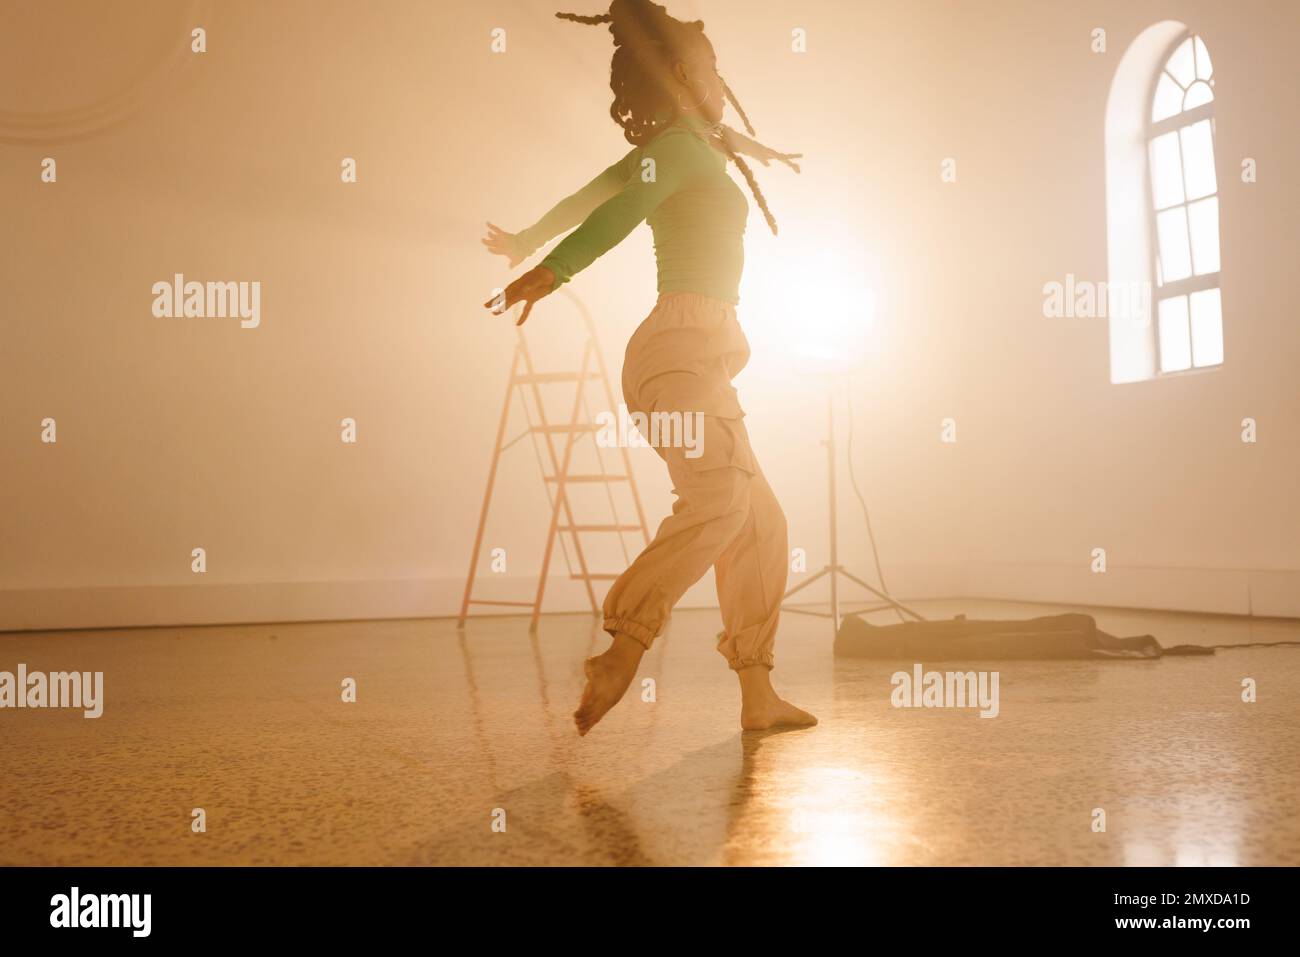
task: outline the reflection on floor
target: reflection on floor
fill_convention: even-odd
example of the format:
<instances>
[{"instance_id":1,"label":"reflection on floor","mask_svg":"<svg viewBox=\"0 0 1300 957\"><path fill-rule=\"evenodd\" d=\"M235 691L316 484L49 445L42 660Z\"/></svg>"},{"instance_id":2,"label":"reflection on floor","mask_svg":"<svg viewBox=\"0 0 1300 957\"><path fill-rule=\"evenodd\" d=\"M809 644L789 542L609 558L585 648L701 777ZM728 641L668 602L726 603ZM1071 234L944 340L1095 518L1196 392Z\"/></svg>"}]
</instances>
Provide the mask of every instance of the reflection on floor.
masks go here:
<instances>
[{"instance_id":1,"label":"reflection on floor","mask_svg":"<svg viewBox=\"0 0 1300 957\"><path fill-rule=\"evenodd\" d=\"M0 864L200 864L1300 864L1300 648L1242 648L1204 657L1115 662L1004 662L970 666L1000 671L1000 715L988 721L972 710L892 708L890 676L913 663L833 660L826 620L789 614L778 643L777 689L822 718L814 730L742 736L735 679L712 648L716 611L682 611L642 665L655 694L638 688L584 740L574 734L569 717L580 690L582 657L605 643L587 615L547 617L534 638L519 618L473 620L461 636L451 621L371 622L0 635L0 669L105 671L106 706L98 721L67 711L0 711ZM1115 634L1152 633L1163 643L1223 644L1300 639L1300 623L1098 610L1099 625ZM918 604L926 616L1027 617L1055 609L984 602ZM357 703L341 702L341 682L356 679ZM1242 703L1242 680L1257 681L1258 702ZM207 833L190 830L195 807L206 811ZM1094 832L1095 808L1105 811L1105 832Z\"/></svg>"}]
</instances>

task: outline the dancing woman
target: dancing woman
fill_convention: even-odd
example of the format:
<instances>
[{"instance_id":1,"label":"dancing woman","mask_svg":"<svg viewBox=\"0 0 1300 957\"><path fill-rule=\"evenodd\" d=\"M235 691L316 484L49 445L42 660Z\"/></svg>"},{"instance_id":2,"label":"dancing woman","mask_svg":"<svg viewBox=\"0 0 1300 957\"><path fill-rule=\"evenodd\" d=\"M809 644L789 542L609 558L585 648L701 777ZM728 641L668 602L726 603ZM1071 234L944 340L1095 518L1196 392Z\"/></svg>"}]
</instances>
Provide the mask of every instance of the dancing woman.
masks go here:
<instances>
[{"instance_id":1,"label":"dancing woman","mask_svg":"<svg viewBox=\"0 0 1300 957\"><path fill-rule=\"evenodd\" d=\"M558 13L558 18L584 24L608 24L616 46L611 65L612 115L633 147L629 153L526 230L512 235L489 223L485 246L516 265L554 237L578 226L538 264L485 305L500 312L522 301L521 325L536 303L624 239L643 220L652 228L658 269L658 301L627 344L622 379L624 400L632 412L704 414L700 452L692 458L680 447L659 447L677 496L671 515L661 523L653 540L614 583L605 599L603 628L613 637L609 649L585 662L587 684L573 719L582 736L624 695L646 650L661 632L674 604L712 565L725 628L717 646L740 680L742 729L815 725L815 717L778 697L770 680L780 603L786 584L788 549L785 516L753 456L732 378L746 365L751 351L736 317L748 201L725 170L728 159L738 166L774 235L777 225L742 153L765 164L774 159L794 167L799 154L779 154L721 123L724 101L731 101L751 135L754 131L716 67L716 57L700 21L680 22L651 0L613 0L607 14L592 16Z\"/></svg>"}]
</instances>

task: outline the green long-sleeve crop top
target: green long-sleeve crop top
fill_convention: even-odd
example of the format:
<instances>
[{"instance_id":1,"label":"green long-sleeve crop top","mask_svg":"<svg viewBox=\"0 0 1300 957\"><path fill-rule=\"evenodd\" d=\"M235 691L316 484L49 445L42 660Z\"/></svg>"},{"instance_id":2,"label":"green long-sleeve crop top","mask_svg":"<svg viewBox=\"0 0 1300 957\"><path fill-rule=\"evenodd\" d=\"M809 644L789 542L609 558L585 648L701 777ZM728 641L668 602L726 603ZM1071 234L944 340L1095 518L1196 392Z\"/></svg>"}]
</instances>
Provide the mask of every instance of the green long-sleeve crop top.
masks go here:
<instances>
[{"instance_id":1,"label":"green long-sleeve crop top","mask_svg":"<svg viewBox=\"0 0 1300 957\"><path fill-rule=\"evenodd\" d=\"M635 148L576 193L563 200L534 225L515 235L516 250L525 257L555 236L581 223L541 261L556 276L556 288L623 240L643 220L648 221L654 237L659 292L682 291L694 292L736 303L743 264L743 238L748 210L747 200L726 171L726 157L699 135L700 126L692 123L670 127L645 146Z\"/></svg>"}]
</instances>

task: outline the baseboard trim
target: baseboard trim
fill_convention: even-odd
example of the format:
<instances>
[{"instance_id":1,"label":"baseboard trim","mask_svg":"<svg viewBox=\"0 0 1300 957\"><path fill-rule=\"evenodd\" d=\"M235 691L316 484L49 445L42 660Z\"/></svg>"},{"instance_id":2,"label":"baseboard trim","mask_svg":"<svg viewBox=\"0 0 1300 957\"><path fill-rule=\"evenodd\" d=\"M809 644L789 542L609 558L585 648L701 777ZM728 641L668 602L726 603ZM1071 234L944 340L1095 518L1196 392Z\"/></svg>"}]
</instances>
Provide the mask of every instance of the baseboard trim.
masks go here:
<instances>
[{"instance_id":1,"label":"baseboard trim","mask_svg":"<svg viewBox=\"0 0 1300 957\"><path fill-rule=\"evenodd\" d=\"M0 590L0 631L34 631L307 621L331 621L455 617L459 612L463 580L411 580L263 583ZM1085 566L1018 563L971 563L967 564L886 566L886 578L902 601L963 598L1300 619L1300 570L1259 570L1115 567L1098 575ZM561 579L547 585L547 613L589 611L585 593L577 583ZM492 582L491 595L509 600L528 600L536 587L535 579L515 577ZM710 580L689 591L680 607L717 607ZM845 604L858 605L862 596L856 586L845 585L840 594ZM824 602L824 586L817 585L800 594L801 601Z\"/></svg>"},{"instance_id":2,"label":"baseboard trim","mask_svg":"<svg viewBox=\"0 0 1300 957\"><path fill-rule=\"evenodd\" d=\"M1216 569L1110 566L1105 573L1093 573L1087 564L1053 565L1021 563L971 563L965 567L961 591L966 597L1093 606L1287 618L1300 618L1300 570Z\"/></svg>"}]
</instances>

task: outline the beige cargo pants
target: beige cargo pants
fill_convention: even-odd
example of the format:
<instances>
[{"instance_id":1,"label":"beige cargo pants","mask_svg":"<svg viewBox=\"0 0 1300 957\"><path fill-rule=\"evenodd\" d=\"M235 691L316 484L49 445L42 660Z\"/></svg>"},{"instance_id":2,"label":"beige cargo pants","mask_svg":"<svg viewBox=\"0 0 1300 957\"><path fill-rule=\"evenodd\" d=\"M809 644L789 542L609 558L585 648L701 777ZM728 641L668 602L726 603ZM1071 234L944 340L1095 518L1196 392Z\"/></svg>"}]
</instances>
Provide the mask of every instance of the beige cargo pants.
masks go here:
<instances>
[{"instance_id":1,"label":"beige cargo pants","mask_svg":"<svg viewBox=\"0 0 1300 957\"><path fill-rule=\"evenodd\" d=\"M604 602L604 631L627 635L648 648L661 632L675 603L712 565L725 627L717 647L734 670L758 663L771 669L781 598L785 590L788 565L787 525L783 512L754 457L732 379L749 360L749 348L731 303L694 293L664 293L630 340L625 356L622 385L628 411L703 413L702 441L693 458L684 447L659 443L655 450L666 462L676 498L671 515L661 523L653 540L613 584Z\"/></svg>"}]
</instances>

